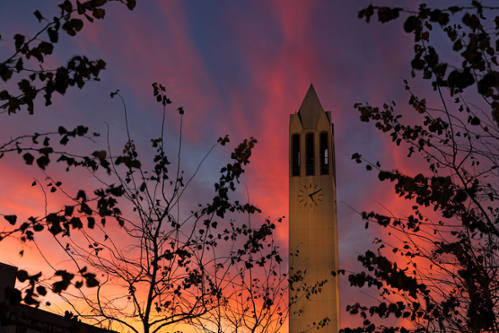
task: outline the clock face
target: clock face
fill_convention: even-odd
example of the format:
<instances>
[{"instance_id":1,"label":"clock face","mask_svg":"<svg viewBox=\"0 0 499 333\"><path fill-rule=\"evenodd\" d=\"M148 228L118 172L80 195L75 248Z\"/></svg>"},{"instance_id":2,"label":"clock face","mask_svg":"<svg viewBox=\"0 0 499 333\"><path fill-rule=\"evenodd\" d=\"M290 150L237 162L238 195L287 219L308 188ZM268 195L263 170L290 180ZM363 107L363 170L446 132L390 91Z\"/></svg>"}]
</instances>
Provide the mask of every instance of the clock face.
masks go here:
<instances>
[{"instance_id":1,"label":"clock face","mask_svg":"<svg viewBox=\"0 0 499 333\"><path fill-rule=\"evenodd\" d=\"M311 207L318 206L323 200L323 190L318 185L314 185L310 184L309 185L305 185L299 190L298 199L301 204L305 207Z\"/></svg>"}]
</instances>

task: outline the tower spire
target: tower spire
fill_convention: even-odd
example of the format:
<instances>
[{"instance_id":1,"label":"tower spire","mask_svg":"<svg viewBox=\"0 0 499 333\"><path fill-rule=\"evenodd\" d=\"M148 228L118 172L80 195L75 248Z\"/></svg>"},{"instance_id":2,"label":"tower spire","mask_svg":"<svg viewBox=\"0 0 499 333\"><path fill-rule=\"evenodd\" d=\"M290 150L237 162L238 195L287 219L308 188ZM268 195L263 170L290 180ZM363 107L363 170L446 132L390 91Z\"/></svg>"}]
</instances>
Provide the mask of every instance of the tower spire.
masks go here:
<instances>
[{"instance_id":1,"label":"tower spire","mask_svg":"<svg viewBox=\"0 0 499 333\"><path fill-rule=\"evenodd\" d=\"M317 125L319 119L324 110L320 102L316 92L312 83L301 105L298 113L299 113L304 129L315 129Z\"/></svg>"}]
</instances>

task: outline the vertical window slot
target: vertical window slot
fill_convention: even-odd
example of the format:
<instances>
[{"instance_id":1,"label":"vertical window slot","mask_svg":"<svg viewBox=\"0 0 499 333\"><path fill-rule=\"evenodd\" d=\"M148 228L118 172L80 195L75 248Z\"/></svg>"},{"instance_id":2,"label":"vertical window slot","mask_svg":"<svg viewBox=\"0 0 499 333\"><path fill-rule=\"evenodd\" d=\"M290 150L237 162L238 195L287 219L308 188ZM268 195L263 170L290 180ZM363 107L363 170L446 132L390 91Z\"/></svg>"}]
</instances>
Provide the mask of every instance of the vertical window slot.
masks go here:
<instances>
[{"instance_id":1,"label":"vertical window slot","mask_svg":"<svg viewBox=\"0 0 499 333\"><path fill-rule=\"evenodd\" d=\"M321 175L325 175L329 174L329 152L328 137L328 133L323 131L320 135L320 151L321 171Z\"/></svg>"},{"instance_id":2,"label":"vertical window slot","mask_svg":"<svg viewBox=\"0 0 499 333\"><path fill-rule=\"evenodd\" d=\"M312 175L314 175L314 168L315 164L314 157L314 134L312 133L307 133L306 136L306 174L307 176Z\"/></svg>"}]
</instances>

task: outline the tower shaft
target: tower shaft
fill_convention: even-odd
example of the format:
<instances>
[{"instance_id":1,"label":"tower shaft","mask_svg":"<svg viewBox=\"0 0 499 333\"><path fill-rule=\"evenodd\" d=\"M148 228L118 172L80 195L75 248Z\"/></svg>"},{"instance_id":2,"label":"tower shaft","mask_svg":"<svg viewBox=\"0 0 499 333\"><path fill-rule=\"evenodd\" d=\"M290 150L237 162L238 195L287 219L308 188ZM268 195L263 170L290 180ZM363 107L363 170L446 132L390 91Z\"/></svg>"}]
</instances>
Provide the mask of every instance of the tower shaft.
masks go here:
<instances>
[{"instance_id":1,"label":"tower shaft","mask_svg":"<svg viewBox=\"0 0 499 333\"><path fill-rule=\"evenodd\" d=\"M304 277L302 281L293 283L294 290L290 290L290 333L304 332L327 323L319 332L338 332L340 327L339 281L337 276L333 276L330 272L338 270L338 237L334 145L334 133L331 118L331 112L324 112L313 86L311 86L298 112L290 115L289 144L289 227L290 277L295 275ZM314 287L318 294L313 294L307 299L304 289Z\"/></svg>"}]
</instances>

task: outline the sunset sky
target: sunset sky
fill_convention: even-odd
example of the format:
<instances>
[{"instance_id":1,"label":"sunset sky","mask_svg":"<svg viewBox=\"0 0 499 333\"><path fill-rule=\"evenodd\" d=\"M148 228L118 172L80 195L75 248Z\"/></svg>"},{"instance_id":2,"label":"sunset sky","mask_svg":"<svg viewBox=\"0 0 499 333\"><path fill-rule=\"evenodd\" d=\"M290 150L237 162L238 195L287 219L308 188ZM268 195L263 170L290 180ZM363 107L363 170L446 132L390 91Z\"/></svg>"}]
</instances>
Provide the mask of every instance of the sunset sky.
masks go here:
<instances>
[{"instance_id":1,"label":"sunset sky","mask_svg":"<svg viewBox=\"0 0 499 333\"><path fill-rule=\"evenodd\" d=\"M372 124L361 123L354 102L378 105L392 100L396 102L398 112L414 117L407 103L410 95L404 90L403 79L409 79L413 37L403 31L403 18L383 25L375 18L369 24L357 18L357 13L372 1L180 1L138 0L134 11L118 3L107 4L105 19L87 23L75 38L62 33L53 55L43 64L47 68L64 64L72 55L85 55L91 59L101 58L107 62L106 70L101 73L102 82L88 82L82 90L69 89L65 96L54 94L52 106L44 107L42 95L36 101L34 116L24 109L14 115L0 114L0 143L20 134L54 131L61 125L69 129L79 125L88 126L90 132L102 133L95 143L83 140L72 145L89 154L95 150L106 149L106 131L109 124L111 146L119 152L126 141L123 107L120 100L110 98L110 93L119 89L127 106L131 134L140 151L150 146L150 139L159 137L162 108L153 100L151 83L162 83L172 104L167 110L166 139L173 160L178 141L178 106L184 107L183 167L187 175L191 175L203 157L218 138L228 134L231 140L229 147L217 147L206 161L192 186L189 198L193 204L209 202L219 169L227 163L235 144L246 138L255 137L258 142L237 194L243 200L249 195L251 202L262 209L262 214L252 219L275 218L288 215L288 115L297 111L309 87L313 84L324 109L331 112L335 128L340 268L352 271L360 269L355 259L369 247L377 232L375 227L366 230L356 211L389 209L398 213L397 201L390 185L378 182L377 175L350 159L356 151L372 162L381 161L383 167L416 172L417 159L406 160L407 151L392 144L390 138L376 130ZM44 215L44 197L40 187L30 187L34 179L43 183L45 176L39 169L24 165L21 157L9 155L0 160L0 214L16 214L24 218ZM0 61L11 55L14 48L12 36L17 33L32 37L42 26L32 13L37 9L47 18L58 14L57 1L24 0L20 1L0 1ZM0 241L0 261L23 268L45 270L49 269L32 245L27 244L22 259L18 253L24 247L18 241ZM55 164L47 169L47 175L62 181L69 193L96 183L88 174L64 173ZM362 295L348 287L348 278L341 279L342 326L352 324L352 318L344 311L346 305ZM287 253L287 223L285 219L277 231L283 253ZM412 1L385 1L379 5L412 7ZM412 85L417 90L433 93L417 78ZM49 202L49 208L60 209L61 202L54 196ZM0 90L15 86L12 79L8 84L2 83ZM50 246L50 241L40 241L41 245Z\"/></svg>"}]
</instances>

